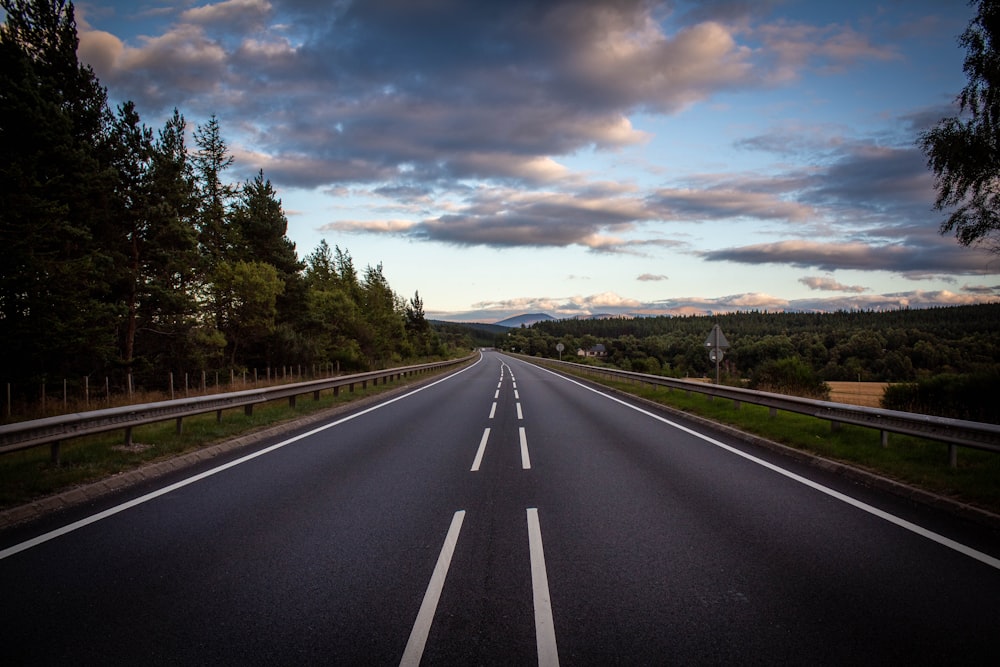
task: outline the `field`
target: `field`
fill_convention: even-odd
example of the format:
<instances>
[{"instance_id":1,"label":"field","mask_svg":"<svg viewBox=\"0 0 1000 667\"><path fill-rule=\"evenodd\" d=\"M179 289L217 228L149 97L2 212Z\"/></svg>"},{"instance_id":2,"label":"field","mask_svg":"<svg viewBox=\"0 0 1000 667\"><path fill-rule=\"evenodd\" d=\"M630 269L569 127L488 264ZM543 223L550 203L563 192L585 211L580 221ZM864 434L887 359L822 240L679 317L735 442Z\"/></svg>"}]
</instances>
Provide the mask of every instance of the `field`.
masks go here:
<instances>
[{"instance_id":1,"label":"field","mask_svg":"<svg viewBox=\"0 0 1000 667\"><path fill-rule=\"evenodd\" d=\"M831 389L830 400L834 402L870 407L880 407L880 401L886 388L889 383L881 382L862 382L836 381L830 381L826 383Z\"/></svg>"}]
</instances>

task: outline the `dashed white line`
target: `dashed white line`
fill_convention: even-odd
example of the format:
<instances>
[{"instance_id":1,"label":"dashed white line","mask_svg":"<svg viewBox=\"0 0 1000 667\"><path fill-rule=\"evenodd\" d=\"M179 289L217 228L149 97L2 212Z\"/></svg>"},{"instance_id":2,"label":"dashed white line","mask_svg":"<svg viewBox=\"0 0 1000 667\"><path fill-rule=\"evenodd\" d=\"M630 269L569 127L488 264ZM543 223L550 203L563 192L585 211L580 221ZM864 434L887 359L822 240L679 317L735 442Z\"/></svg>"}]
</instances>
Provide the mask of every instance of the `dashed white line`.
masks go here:
<instances>
[{"instance_id":1,"label":"dashed white line","mask_svg":"<svg viewBox=\"0 0 1000 667\"><path fill-rule=\"evenodd\" d=\"M493 402L490 412L489 417L489 419L494 419L497 406L497 402Z\"/></svg>"},{"instance_id":2,"label":"dashed white line","mask_svg":"<svg viewBox=\"0 0 1000 667\"><path fill-rule=\"evenodd\" d=\"M460 510L455 513L452 521L411 632L400 663L401 667L415 667L419 665L436 609L445 581L465 515L465 510Z\"/></svg>"},{"instance_id":3,"label":"dashed white line","mask_svg":"<svg viewBox=\"0 0 1000 667\"><path fill-rule=\"evenodd\" d=\"M526 470L531 468L530 459L527 446L525 427L519 427L519 433L520 445L522 465L522 469Z\"/></svg>"},{"instance_id":4,"label":"dashed white line","mask_svg":"<svg viewBox=\"0 0 1000 667\"><path fill-rule=\"evenodd\" d=\"M490 428L486 428L481 439L471 470L471 472L477 472L480 468L485 449L490 433Z\"/></svg>"},{"instance_id":5,"label":"dashed white line","mask_svg":"<svg viewBox=\"0 0 1000 667\"><path fill-rule=\"evenodd\" d=\"M537 508L527 508L527 518L535 623L538 666L543 667L557 667L559 663L545 562Z\"/></svg>"},{"instance_id":6,"label":"dashed white line","mask_svg":"<svg viewBox=\"0 0 1000 667\"><path fill-rule=\"evenodd\" d=\"M519 399L519 393L515 388L514 393L514 395L515 399Z\"/></svg>"},{"instance_id":7,"label":"dashed white line","mask_svg":"<svg viewBox=\"0 0 1000 667\"><path fill-rule=\"evenodd\" d=\"M520 402L516 404L517 414L518 420L523 420L523 415L521 406Z\"/></svg>"}]
</instances>

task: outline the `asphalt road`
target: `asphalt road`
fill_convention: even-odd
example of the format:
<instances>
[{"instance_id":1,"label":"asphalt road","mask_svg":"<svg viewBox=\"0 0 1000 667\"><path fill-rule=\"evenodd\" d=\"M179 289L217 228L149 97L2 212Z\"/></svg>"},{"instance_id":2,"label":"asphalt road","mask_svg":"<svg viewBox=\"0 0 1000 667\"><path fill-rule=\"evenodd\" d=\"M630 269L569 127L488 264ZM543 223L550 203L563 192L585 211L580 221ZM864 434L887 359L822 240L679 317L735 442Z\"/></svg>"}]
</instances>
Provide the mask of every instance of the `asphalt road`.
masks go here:
<instances>
[{"instance_id":1,"label":"asphalt road","mask_svg":"<svg viewBox=\"0 0 1000 667\"><path fill-rule=\"evenodd\" d=\"M534 665L809 664L995 664L1000 651L1000 539L990 531L862 487L829 473L682 423L510 357L487 352L477 364L418 389L256 449L0 536L0 643L4 664Z\"/></svg>"}]
</instances>

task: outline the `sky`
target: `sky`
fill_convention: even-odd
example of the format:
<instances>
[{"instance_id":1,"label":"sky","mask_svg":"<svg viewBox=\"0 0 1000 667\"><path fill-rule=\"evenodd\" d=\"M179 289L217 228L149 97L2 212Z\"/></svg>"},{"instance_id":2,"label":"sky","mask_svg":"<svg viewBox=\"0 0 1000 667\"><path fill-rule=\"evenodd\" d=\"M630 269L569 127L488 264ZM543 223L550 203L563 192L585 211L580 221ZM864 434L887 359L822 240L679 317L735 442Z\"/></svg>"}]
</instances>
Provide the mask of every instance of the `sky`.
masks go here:
<instances>
[{"instance_id":1,"label":"sky","mask_svg":"<svg viewBox=\"0 0 1000 667\"><path fill-rule=\"evenodd\" d=\"M755 0L653 1L613 0L229 0L214 3L135 0L82 0L76 3L80 60L92 66L114 104L132 99L146 124L157 130L176 107L192 129L215 115L235 162L224 177L239 184L262 170L280 196L300 259L324 240L349 252L358 267L381 264L390 286L405 299L419 293L429 318L489 322L524 313L544 312L559 318L601 314L702 314L734 311L888 309L1000 301L1000 254L963 246L937 230L946 214L933 210L934 180L916 143L919 133L957 112L955 98L965 84L958 38L975 13L963 0L805 1Z\"/></svg>"}]
</instances>

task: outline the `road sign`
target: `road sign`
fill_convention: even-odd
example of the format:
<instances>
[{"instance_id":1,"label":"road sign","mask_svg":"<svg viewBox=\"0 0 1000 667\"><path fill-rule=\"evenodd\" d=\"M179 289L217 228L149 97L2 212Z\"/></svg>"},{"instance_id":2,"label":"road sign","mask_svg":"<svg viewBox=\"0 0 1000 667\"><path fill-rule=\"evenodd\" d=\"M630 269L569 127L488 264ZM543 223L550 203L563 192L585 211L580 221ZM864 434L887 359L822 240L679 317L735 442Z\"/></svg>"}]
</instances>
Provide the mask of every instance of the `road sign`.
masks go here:
<instances>
[{"instance_id":1,"label":"road sign","mask_svg":"<svg viewBox=\"0 0 1000 667\"><path fill-rule=\"evenodd\" d=\"M705 346L709 349L710 359L715 365L715 383L718 384L720 377L720 363L724 355L724 350L730 347L729 343L722 332L720 327L716 323L705 342Z\"/></svg>"},{"instance_id":2,"label":"road sign","mask_svg":"<svg viewBox=\"0 0 1000 667\"><path fill-rule=\"evenodd\" d=\"M720 349L726 349L730 347L730 344L722 332L720 327L716 323L705 342L705 347Z\"/></svg>"},{"instance_id":3,"label":"road sign","mask_svg":"<svg viewBox=\"0 0 1000 667\"><path fill-rule=\"evenodd\" d=\"M556 346L556 348L559 354L559 358L561 362L561 354L565 349L565 348L564 344L560 342Z\"/></svg>"}]
</instances>

